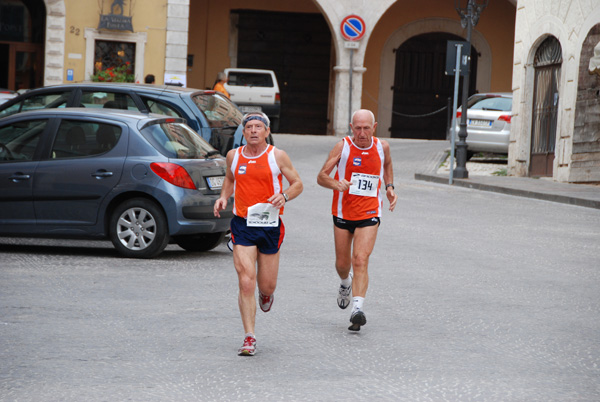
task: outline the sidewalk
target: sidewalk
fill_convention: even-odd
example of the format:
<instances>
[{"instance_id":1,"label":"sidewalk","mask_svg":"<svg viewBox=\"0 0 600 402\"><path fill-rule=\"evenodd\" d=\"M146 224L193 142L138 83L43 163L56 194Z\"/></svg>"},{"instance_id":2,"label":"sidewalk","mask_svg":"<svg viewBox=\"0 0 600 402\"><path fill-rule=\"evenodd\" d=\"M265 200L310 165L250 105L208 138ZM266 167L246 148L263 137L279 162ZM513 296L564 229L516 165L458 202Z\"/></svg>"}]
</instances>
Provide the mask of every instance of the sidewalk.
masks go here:
<instances>
[{"instance_id":1,"label":"sidewalk","mask_svg":"<svg viewBox=\"0 0 600 402\"><path fill-rule=\"evenodd\" d=\"M469 174L468 179L461 179L453 178L453 185L485 191L496 192L509 195L519 196L592 208L600 209L600 185L571 184L555 182L549 178L536 178L492 175L493 173L506 168L506 164L492 163L473 160L467 163L466 167ZM447 153L445 152L438 154L437 163L425 172L421 173L415 173L415 179L444 184L449 184L449 168L446 161Z\"/></svg>"}]
</instances>

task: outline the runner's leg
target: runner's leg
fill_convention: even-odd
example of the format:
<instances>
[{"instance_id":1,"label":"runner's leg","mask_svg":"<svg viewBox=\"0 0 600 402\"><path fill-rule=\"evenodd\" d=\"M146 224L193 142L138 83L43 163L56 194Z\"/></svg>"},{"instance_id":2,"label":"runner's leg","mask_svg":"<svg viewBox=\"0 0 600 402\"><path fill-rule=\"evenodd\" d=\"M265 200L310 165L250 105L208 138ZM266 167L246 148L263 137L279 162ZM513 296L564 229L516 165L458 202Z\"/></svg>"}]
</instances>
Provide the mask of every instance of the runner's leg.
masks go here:
<instances>
[{"instance_id":1,"label":"runner's leg","mask_svg":"<svg viewBox=\"0 0 600 402\"><path fill-rule=\"evenodd\" d=\"M354 276L353 281L353 297L365 297L368 286L369 279L368 276L368 261L374 247L377 235L378 225L361 227L355 229L352 253L352 264Z\"/></svg>"},{"instance_id":2,"label":"runner's leg","mask_svg":"<svg viewBox=\"0 0 600 402\"><path fill-rule=\"evenodd\" d=\"M233 255L235 268L238 275L239 289L238 303L244 329L246 334L250 333L255 334L255 327L256 305L255 293L257 276L256 271L256 263L258 251L256 246L248 246L234 245Z\"/></svg>"},{"instance_id":3,"label":"runner's leg","mask_svg":"<svg viewBox=\"0 0 600 402\"><path fill-rule=\"evenodd\" d=\"M334 237L336 261L336 269L340 279L344 279L348 278L352 265L351 255L353 235L350 231L339 228L334 225Z\"/></svg>"},{"instance_id":4,"label":"runner's leg","mask_svg":"<svg viewBox=\"0 0 600 402\"><path fill-rule=\"evenodd\" d=\"M258 261L258 269L257 278L259 290L266 296L270 296L274 293L277 283L279 264L279 251L275 254L265 254L258 252L257 263Z\"/></svg>"}]
</instances>

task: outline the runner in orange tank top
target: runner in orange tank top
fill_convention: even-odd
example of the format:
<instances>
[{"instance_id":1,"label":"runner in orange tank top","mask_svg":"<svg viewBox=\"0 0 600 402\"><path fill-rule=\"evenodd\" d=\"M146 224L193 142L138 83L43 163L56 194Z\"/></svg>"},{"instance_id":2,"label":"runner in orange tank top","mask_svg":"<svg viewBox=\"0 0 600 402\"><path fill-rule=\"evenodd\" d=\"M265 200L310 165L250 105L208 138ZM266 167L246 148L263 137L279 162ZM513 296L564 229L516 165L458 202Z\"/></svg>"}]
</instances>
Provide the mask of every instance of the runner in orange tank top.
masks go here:
<instances>
[{"instance_id":1,"label":"runner in orange tank top","mask_svg":"<svg viewBox=\"0 0 600 402\"><path fill-rule=\"evenodd\" d=\"M261 310L268 313L273 303L279 268L279 252L285 233L285 228L279 216L283 211L285 203L297 197L303 191L303 184L287 153L266 143L270 130L268 117L263 113L251 113L243 117L243 134L247 144L241 148L229 150L226 157L227 171L219 199L214 203L214 216L220 216L220 212L227 207L229 197L234 196L234 216L231 222L234 266L238 275L239 289L238 302L245 334L243 345L237 353L242 356L253 356L256 351L255 321L256 311L256 300L255 291L258 284L258 297ZM282 187L282 176L290 183L286 190Z\"/></svg>"},{"instance_id":2,"label":"runner in orange tank top","mask_svg":"<svg viewBox=\"0 0 600 402\"><path fill-rule=\"evenodd\" d=\"M317 177L318 184L333 191L332 211L334 226L334 237L336 257L336 269L341 281L337 298L338 306L343 309L347 308L352 300L353 305L351 313L349 330L358 331L366 322L366 316L363 310L364 300L368 286L368 261L375 244L383 203L381 194L384 190L389 203L389 210L394 211L398 196L394 193L392 161L388 142L374 137L377 124L373 114L370 110L360 109L352 115L351 123L352 137L346 137L334 146ZM329 176L336 169L334 177Z\"/></svg>"}]
</instances>

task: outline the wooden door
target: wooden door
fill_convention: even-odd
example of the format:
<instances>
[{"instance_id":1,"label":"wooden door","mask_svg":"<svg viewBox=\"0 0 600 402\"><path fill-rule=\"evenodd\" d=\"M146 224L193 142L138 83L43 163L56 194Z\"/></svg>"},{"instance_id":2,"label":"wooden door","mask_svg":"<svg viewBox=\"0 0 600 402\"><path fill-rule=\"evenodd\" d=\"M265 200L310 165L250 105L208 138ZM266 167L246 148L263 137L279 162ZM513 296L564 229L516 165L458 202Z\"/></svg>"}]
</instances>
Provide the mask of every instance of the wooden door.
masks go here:
<instances>
[{"instance_id":1,"label":"wooden door","mask_svg":"<svg viewBox=\"0 0 600 402\"><path fill-rule=\"evenodd\" d=\"M428 33L411 38L400 46L396 51L396 62L393 92L392 118L391 137L398 138L433 139L446 139L449 115L447 107L454 90L454 76L445 75L447 40L463 40L459 36L445 33ZM469 94L475 93L475 86L477 70L477 51L472 47L471 52L471 69L469 87ZM460 84L459 99L458 105L461 101L462 86Z\"/></svg>"},{"instance_id":2,"label":"wooden door","mask_svg":"<svg viewBox=\"0 0 600 402\"><path fill-rule=\"evenodd\" d=\"M288 133L326 134L328 121L329 84L331 57L331 32L322 14L266 12L262 11L239 10L233 12L238 15L238 39L237 68L263 68L275 71L280 89L281 105L281 114L279 132Z\"/></svg>"},{"instance_id":3,"label":"wooden door","mask_svg":"<svg viewBox=\"0 0 600 402\"><path fill-rule=\"evenodd\" d=\"M531 156L529 172L530 176L552 176L555 151L559 94L559 84L562 60L561 45L555 37L549 37L539 47L534 60L535 77L532 121Z\"/></svg>"}]
</instances>

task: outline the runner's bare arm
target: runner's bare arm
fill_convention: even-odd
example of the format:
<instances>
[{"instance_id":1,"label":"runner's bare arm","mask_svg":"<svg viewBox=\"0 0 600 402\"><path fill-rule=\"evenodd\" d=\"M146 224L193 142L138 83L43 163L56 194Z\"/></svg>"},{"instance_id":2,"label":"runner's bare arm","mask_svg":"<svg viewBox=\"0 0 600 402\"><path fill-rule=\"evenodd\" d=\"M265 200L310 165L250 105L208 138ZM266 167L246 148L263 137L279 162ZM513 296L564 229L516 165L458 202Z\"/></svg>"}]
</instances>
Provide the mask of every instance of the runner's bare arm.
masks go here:
<instances>
[{"instance_id":1,"label":"runner's bare arm","mask_svg":"<svg viewBox=\"0 0 600 402\"><path fill-rule=\"evenodd\" d=\"M234 177L231 171L231 166L234 156L235 150L231 150L227 153L226 160L227 166L225 179L222 187L219 199L217 199L215 203L213 212L216 217L220 217L220 211L225 209L227 206L229 197L233 194L234 181Z\"/></svg>"},{"instance_id":2,"label":"runner's bare arm","mask_svg":"<svg viewBox=\"0 0 600 402\"><path fill-rule=\"evenodd\" d=\"M283 175L289 183L289 187L281 192L284 193L288 196L288 202L301 194L303 190L303 183L297 171L294 167L289 157L286 152L277 148L275 150L275 156L277 164ZM285 199L282 194L275 194L267 200L272 203L280 201L279 198L283 199L283 203L285 203Z\"/></svg>"},{"instance_id":3,"label":"runner's bare arm","mask_svg":"<svg viewBox=\"0 0 600 402\"><path fill-rule=\"evenodd\" d=\"M383 185L390 184L394 184L393 169L393 165L391 156L390 147L388 142L384 140L379 140L381 141L384 153L384 174L383 172L384 181ZM386 187L386 196L388 199L390 205L388 210L393 211L396 205L397 199L397 195L392 187Z\"/></svg>"},{"instance_id":4,"label":"runner's bare arm","mask_svg":"<svg viewBox=\"0 0 600 402\"><path fill-rule=\"evenodd\" d=\"M336 180L330 176L331 173L336 166L340 159L343 146L343 141L339 141L334 147L329 154L327 160L318 174L317 179L317 183L321 186L330 189L342 192L347 190L350 186L351 182L344 179L340 181Z\"/></svg>"}]
</instances>

